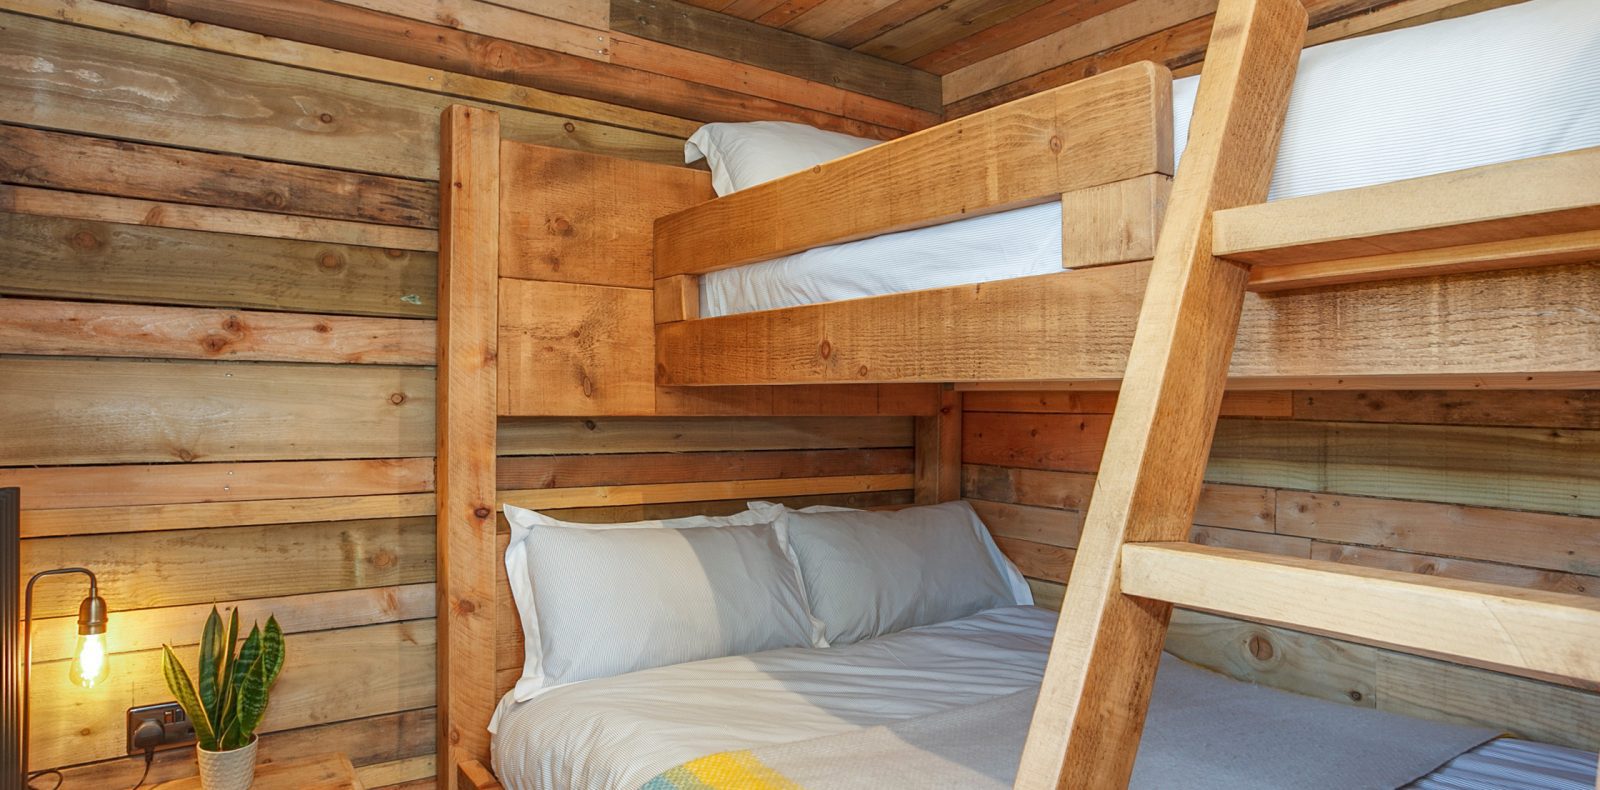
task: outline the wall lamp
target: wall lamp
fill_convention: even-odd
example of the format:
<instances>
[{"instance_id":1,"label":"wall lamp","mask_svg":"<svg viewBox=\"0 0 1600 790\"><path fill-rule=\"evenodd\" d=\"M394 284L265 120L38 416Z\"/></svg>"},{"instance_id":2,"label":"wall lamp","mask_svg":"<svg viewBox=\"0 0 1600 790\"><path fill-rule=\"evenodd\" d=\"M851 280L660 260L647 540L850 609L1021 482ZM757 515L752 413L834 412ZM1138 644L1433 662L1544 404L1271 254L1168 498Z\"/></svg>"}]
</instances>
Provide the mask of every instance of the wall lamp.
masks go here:
<instances>
[{"instance_id":1,"label":"wall lamp","mask_svg":"<svg viewBox=\"0 0 1600 790\"><path fill-rule=\"evenodd\" d=\"M88 593L79 606L76 643L69 669L70 681L83 688L94 688L105 680L110 669L105 639L108 616L107 604L98 594L98 581L94 573L86 568L71 567L40 571L30 578L25 589L24 616L21 620L21 648L19 657L6 650L10 666L5 674L6 686L17 680L16 664L20 664L20 687L15 693L0 695L6 698L6 724L11 725L10 716L20 704L19 726L6 728L20 735L19 740L0 745L0 753L15 750L19 775L0 780L0 788L10 787L14 781L20 780L18 787L26 788L35 774L29 774L30 700L33 597L35 585L45 577L82 574L88 581ZM9 567L20 571L19 497L16 489L0 489L0 537ZM13 582L3 597L8 621L15 622L15 588Z\"/></svg>"}]
</instances>

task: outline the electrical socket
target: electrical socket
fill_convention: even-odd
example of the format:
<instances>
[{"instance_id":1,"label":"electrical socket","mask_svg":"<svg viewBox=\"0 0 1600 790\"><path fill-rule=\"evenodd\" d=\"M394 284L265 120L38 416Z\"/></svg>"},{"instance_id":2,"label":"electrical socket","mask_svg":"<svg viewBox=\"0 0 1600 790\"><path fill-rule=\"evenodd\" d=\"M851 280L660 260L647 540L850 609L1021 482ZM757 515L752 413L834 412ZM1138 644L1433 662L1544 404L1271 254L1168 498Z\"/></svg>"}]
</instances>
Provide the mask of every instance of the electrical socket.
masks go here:
<instances>
[{"instance_id":1,"label":"electrical socket","mask_svg":"<svg viewBox=\"0 0 1600 790\"><path fill-rule=\"evenodd\" d=\"M195 742L194 726L176 701L128 708L126 717L128 754L141 754L147 749Z\"/></svg>"}]
</instances>

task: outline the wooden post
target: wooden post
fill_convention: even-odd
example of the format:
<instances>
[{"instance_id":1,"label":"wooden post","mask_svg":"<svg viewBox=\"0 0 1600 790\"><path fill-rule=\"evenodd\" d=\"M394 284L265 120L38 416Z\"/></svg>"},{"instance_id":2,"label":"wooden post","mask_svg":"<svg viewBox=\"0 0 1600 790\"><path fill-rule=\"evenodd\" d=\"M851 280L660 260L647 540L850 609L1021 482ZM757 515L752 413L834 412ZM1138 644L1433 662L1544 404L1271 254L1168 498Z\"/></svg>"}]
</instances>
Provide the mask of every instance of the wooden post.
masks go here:
<instances>
[{"instance_id":1,"label":"wooden post","mask_svg":"<svg viewBox=\"0 0 1600 790\"><path fill-rule=\"evenodd\" d=\"M1178 170L1112 424L1017 779L1017 788L1122 788L1129 782L1170 614L1170 604L1123 595L1119 575L1122 545L1129 542L1186 540L1192 522L1219 410L1249 273L1247 268L1211 255L1211 213L1216 210L1262 201L1268 190L1307 15L1299 0L1223 0L1216 15L1187 148Z\"/></svg>"},{"instance_id":2,"label":"wooden post","mask_svg":"<svg viewBox=\"0 0 1600 790\"><path fill-rule=\"evenodd\" d=\"M437 541L437 615L438 775L440 788L454 788L458 762L489 759L489 740L486 727L495 704L493 663L495 640L494 586L497 566L495 466L497 411L497 316L500 130L497 113L455 104L444 111L441 123L439 283L436 459Z\"/></svg>"},{"instance_id":3,"label":"wooden post","mask_svg":"<svg viewBox=\"0 0 1600 790\"><path fill-rule=\"evenodd\" d=\"M914 499L916 504L936 504L961 498L961 433L962 403L961 394L948 385L943 385L939 394L939 410L936 415L915 418L915 436Z\"/></svg>"}]
</instances>

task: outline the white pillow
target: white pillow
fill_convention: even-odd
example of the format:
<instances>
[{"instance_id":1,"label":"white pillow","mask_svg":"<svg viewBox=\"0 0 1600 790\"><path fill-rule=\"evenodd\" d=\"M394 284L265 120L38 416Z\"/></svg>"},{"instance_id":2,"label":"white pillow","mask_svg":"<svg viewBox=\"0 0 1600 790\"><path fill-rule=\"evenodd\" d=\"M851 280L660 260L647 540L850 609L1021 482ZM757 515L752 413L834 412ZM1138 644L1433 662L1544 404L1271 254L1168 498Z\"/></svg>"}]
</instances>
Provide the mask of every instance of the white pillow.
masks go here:
<instances>
[{"instance_id":1,"label":"white pillow","mask_svg":"<svg viewBox=\"0 0 1600 790\"><path fill-rule=\"evenodd\" d=\"M865 511L831 508L811 508L783 513L788 539L799 561L812 613L825 624L828 643L841 645L918 626L953 620L999 606L1032 604L1032 595L1023 576L1001 552L968 502L955 502L890 511ZM767 503L751 503L754 510L767 513Z\"/></svg>"},{"instance_id":2,"label":"white pillow","mask_svg":"<svg viewBox=\"0 0 1600 790\"><path fill-rule=\"evenodd\" d=\"M741 123L712 123L701 127L685 142L685 163L690 164L704 157L711 169L714 191L721 196L785 176L875 145L878 141L827 131L796 123L772 121Z\"/></svg>"},{"instance_id":3,"label":"white pillow","mask_svg":"<svg viewBox=\"0 0 1600 790\"><path fill-rule=\"evenodd\" d=\"M811 618L795 558L773 513L748 511L726 517L695 516L677 519L607 524L581 524L565 522L509 504L504 508L512 533L505 557L508 579L526 640L524 667L512 695L522 702L551 686L671 664L793 646L825 646L820 622Z\"/></svg>"}]
</instances>

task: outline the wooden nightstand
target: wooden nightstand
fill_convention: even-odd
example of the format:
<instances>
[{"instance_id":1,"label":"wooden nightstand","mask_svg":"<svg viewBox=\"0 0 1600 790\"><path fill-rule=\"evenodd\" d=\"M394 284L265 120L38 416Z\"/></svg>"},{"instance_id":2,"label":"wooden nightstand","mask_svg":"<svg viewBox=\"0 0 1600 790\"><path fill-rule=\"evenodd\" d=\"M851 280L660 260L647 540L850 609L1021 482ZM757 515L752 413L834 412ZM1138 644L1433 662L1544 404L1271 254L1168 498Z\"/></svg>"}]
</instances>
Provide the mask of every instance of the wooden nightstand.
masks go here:
<instances>
[{"instance_id":1,"label":"wooden nightstand","mask_svg":"<svg viewBox=\"0 0 1600 790\"><path fill-rule=\"evenodd\" d=\"M365 790L348 758L341 754L331 754L301 760L279 761L258 766L252 790ZM154 790L199 790L201 785L197 775L160 784Z\"/></svg>"}]
</instances>

